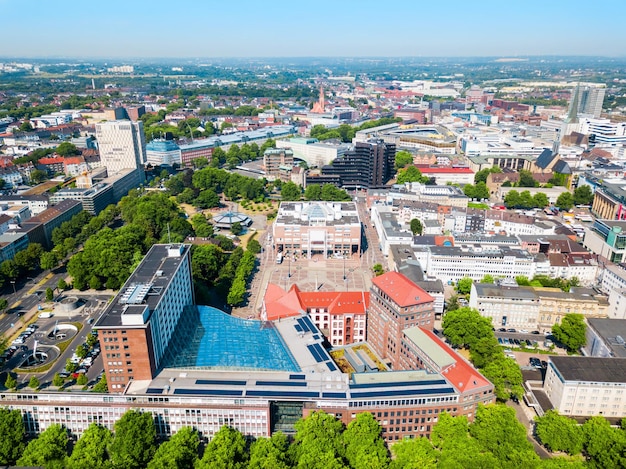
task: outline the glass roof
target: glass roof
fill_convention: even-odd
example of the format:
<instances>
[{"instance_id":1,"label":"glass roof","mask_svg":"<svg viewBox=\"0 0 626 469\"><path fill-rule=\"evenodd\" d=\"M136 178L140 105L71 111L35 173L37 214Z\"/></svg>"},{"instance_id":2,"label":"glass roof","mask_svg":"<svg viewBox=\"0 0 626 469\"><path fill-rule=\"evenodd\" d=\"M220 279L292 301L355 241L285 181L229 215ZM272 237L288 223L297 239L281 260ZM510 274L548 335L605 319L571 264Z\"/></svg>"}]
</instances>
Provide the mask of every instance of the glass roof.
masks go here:
<instances>
[{"instance_id":1,"label":"glass roof","mask_svg":"<svg viewBox=\"0 0 626 469\"><path fill-rule=\"evenodd\" d=\"M197 318L188 317L186 321L182 318L169 347L164 366L166 368L184 368L256 370L300 372L300 368L271 322L243 319L231 316L216 308L208 306L197 306ZM196 311L185 310L184 315L194 316Z\"/></svg>"}]
</instances>

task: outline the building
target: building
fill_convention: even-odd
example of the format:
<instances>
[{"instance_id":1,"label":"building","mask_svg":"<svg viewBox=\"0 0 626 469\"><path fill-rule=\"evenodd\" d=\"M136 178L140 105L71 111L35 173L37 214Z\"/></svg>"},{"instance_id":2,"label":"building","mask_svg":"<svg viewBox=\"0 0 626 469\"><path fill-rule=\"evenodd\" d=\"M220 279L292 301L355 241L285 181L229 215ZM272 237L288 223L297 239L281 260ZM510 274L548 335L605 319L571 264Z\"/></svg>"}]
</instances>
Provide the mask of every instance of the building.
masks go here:
<instances>
[{"instance_id":1,"label":"building","mask_svg":"<svg viewBox=\"0 0 626 469\"><path fill-rule=\"evenodd\" d=\"M577 357L572 356L550 356L543 386L543 390L556 410L562 415L571 416L588 416L601 415L608 418L612 417L621 418L626 416L626 359L622 358Z\"/></svg>"},{"instance_id":2,"label":"building","mask_svg":"<svg viewBox=\"0 0 626 469\"><path fill-rule=\"evenodd\" d=\"M143 130L143 121L136 122L121 120L99 123L95 125L96 131L96 135L102 163L107 169L110 175L126 169L140 169L144 167L147 161L145 136ZM146 179L143 177L142 182Z\"/></svg>"},{"instance_id":3,"label":"building","mask_svg":"<svg viewBox=\"0 0 626 469\"><path fill-rule=\"evenodd\" d=\"M586 230L583 245L592 252L614 263L619 264L626 260L624 256L626 253L626 232L622 231L626 228L626 221L607 219L603 220L597 219L594 223L591 228Z\"/></svg>"},{"instance_id":4,"label":"building","mask_svg":"<svg viewBox=\"0 0 626 469\"><path fill-rule=\"evenodd\" d=\"M294 164L293 151L289 149L268 149L264 152L263 159L263 166L266 174L270 180L279 179L285 182L290 181L291 170ZM288 167L288 178L283 177L284 171L282 169Z\"/></svg>"},{"instance_id":5,"label":"building","mask_svg":"<svg viewBox=\"0 0 626 469\"><path fill-rule=\"evenodd\" d=\"M587 320L586 337L586 344L582 350L585 356L609 358L609 357L626 358L626 319L591 318Z\"/></svg>"},{"instance_id":6,"label":"building","mask_svg":"<svg viewBox=\"0 0 626 469\"><path fill-rule=\"evenodd\" d=\"M147 163L153 166L159 166L163 165L168 166L173 166L174 164L181 165L182 161L181 149L173 140L156 139L149 142L146 146L146 153Z\"/></svg>"},{"instance_id":7,"label":"building","mask_svg":"<svg viewBox=\"0 0 626 469\"><path fill-rule=\"evenodd\" d=\"M578 109L577 107L578 114L587 114L592 115L596 118L600 117L602 110L603 103L606 91L606 88L602 87L591 87L587 86L579 90Z\"/></svg>"},{"instance_id":8,"label":"building","mask_svg":"<svg viewBox=\"0 0 626 469\"><path fill-rule=\"evenodd\" d=\"M184 167L192 167L194 159L205 158L209 162L211 161L214 148L216 147L214 140L204 139L196 140L188 144L180 144L179 147L181 154L181 160Z\"/></svg>"},{"instance_id":9,"label":"building","mask_svg":"<svg viewBox=\"0 0 626 469\"><path fill-rule=\"evenodd\" d=\"M458 184L462 185L469 184L474 184L474 171L467 167L458 167L430 166L426 167L422 166L418 167L423 176L434 178L437 185Z\"/></svg>"},{"instance_id":10,"label":"building","mask_svg":"<svg viewBox=\"0 0 626 469\"><path fill-rule=\"evenodd\" d=\"M623 179L603 180L600 185L595 188L591 211L597 218L609 220L622 220L626 219L626 192Z\"/></svg>"},{"instance_id":11,"label":"building","mask_svg":"<svg viewBox=\"0 0 626 469\"><path fill-rule=\"evenodd\" d=\"M608 306L607 297L596 293L592 290L575 288L570 292L564 292L557 288L523 287L516 286L515 282L503 282L499 285L478 283L473 284L470 296L469 306L478 310L481 315L490 319L494 327L508 327L545 332L551 331L553 325L559 324L565 315L571 313L579 313L587 318L607 316Z\"/></svg>"},{"instance_id":12,"label":"building","mask_svg":"<svg viewBox=\"0 0 626 469\"><path fill-rule=\"evenodd\" d=\"M357 189L364 189L373 187L384 186L394 173L396 148L394 144L386 143L382 140L370 140L366 142L357 142L353 149L345 152L342 156L334 160L331 165L322 166L321 175L335 175L340 177L342 187Z\"/></svg>"},{"instance_id":13,"label":"building","mask_svg":"<svg viewBox=\"0 0 626 469\"><path fill-rule=\"evenodd\" d=\"M31 216L37 215L47 209L50 204L49 199L47 195L19 195L13 194L11 195L0 195L0 205L9 207L13 207L17 209L23 207L27 207Z\"/></svg>"},{"instance_id":14,"label":"building","mask_svg":"<svg viewBox=\"0 0 626 469\"><path fill-rule=\"evenodd\" d=\"M361 224L355 202L281 202L276 219L272 226L273 236L273 245L275 252L292 253L310 258L316 254L326 258L333 255L349 255L361 252Z\"/></svg>"},{"instance_id":15,"label":"building","mask_svg":"<svg viewBox=\"0 0 626 469\"><path fill-rule=\"evenodd\" d=\"M64 200L22 223L21 228L29 234L29 242L38 242L45 248L49 249L53 247L52 237L52 233L54 229L61 226L61 224L72 219L72 217L82 211L82 206L80 202L73 200ZM36 231L32 231L35 225L41 225L43 229L43 240L39 235L35 235Z\"/></svg>"},{"instance_id":16,"label":"building","mask_svg":"<svg viewBox=\"0 0 626 469\"><path fill-rule=\"evenodd\" d=\"M409 328L418 326L424 329L432 330L434 326L434 298L403 275L397 272L389 272L372 279L372 285L370 293L370 308L368 314L367 335L369 344L373 347L374 351L390 364L393 369L401 369L400 365L403 331Z\"/></svg>"},{"instance_id":17,"label":"building","mask_svg":"<svg viewBox=\"0 0 626 469\"><path fill-rule=\"evenodd\" d=\"M190 245L160 245L153 246L96 323L94 327L99 333L106 377L110 392L122 392L132 380L149 380L155 377L157 370L161 367L164 355L175 328L185 313L184 307L194 305L194 300L191 275Z\"/></svg>"},{"instance_id":18,"label":"building","mask_svg":"<svg viewBox=\"0 0 626 469\"><path fill-rule=\"evenodd\" d=\"M366 312L369 305L370 292L303 292L294 284L287 292L279 286L270 283L264 295L261 317L264 320L274 320L281 318L296 316L306 313L317 327L327 338L328 342L335 346L342 346L366 341Z\"/></svg>"},{"instance_id":19,"label":"building","mask_svg":"<svg viewBox=\"0 0 626 469\"><path fill-rule=\"evenodd\" d=\"M296 137L285 140L276 140L276 148L290 148L293 152L295 158L306 162L309 167L316 167L320 168L325 165L329 165L333 161L342 156L351 146L347 144L338 144L327 142L319 142L317 139Z\"/></svg>"}]
</instances>

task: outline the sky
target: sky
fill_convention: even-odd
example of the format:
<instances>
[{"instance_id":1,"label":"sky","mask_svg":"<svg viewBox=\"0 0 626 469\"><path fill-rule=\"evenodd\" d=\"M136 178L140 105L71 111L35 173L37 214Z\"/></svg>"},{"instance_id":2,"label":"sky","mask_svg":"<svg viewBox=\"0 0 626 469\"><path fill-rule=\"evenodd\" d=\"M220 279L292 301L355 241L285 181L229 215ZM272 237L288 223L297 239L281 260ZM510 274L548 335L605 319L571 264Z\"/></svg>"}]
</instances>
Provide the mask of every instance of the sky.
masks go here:
<instances>
[{"instance_id":1,"label":"sky","mask_svg":"<svg viewBox=\"0 0 626 469\"><path fill-rule=\"evenodd\" d=\"M490 56L507 57L547 55L603 56L626 57L626 0L597 0L593 2L576 0L398 0L394 1L348 0L285 1L281 0L102 0L98 1L72 0L0 0L0 57L51 57L111 58L154 57L407 57L411 56L434 57Z\"/></svg>"}]
</instances>

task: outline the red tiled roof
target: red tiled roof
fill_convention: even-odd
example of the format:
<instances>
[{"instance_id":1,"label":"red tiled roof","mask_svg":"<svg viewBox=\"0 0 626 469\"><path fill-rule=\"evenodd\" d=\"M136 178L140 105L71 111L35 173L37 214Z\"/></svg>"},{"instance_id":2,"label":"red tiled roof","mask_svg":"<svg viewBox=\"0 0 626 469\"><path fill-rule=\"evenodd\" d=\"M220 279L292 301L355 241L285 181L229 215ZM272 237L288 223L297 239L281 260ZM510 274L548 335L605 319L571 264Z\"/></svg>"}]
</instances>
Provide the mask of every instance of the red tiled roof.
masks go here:
<instances>
[{"instance_id":1,"label":"red tiled roof","mask_svg":"<svg viewBox=\"0 0 626 469\"><path fill-rule=\"evenodd\" d=\"M450 167L445 167L441 166L433 167L429 166L427 167L419 166L418 164L418 168L422 174L471 174L475 173L469 168L463 167L458 168Z\"/></svg>"},{"instance_id":2,"label":"red tiled roof","mask_svg":"<svg viewBox=\"0 0 626 469\"><path fill-rule=\"evenodd\" d=\"M441 371L442 375L461 392L466 392L489 385L491 383L485 378L470 364L462 357L444 343L432 331L419 327L425 334L446 353L456 361Z\"/></svg>"},{"instance_id":3,"label":"red tiled roof","mask_svg":"<svg viewBox=\"0 0 626 469\"><path fill-rule=\"evenodd\" d=\"M406 307L419 304L434 302L434 298L402 274L395 272L388 272L373 279L373 283L394 301L399 307Z\"/></svg>"}]
</instances>

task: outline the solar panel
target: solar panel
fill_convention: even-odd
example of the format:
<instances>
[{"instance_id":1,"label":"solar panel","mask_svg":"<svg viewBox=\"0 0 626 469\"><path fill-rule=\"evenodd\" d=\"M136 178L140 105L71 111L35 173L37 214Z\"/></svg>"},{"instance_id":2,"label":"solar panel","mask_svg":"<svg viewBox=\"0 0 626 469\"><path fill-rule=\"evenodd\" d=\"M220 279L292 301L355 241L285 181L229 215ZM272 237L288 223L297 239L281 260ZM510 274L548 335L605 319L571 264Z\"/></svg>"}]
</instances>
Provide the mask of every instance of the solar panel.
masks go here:
<instances>
[{"instance_id":1,"label":"solar panel","mask_svg":"<svg viewBox=\"0 0 626 469\"><path fill-rule=\"evenodd\" d=\"M298 387L302 386L306 387L308 383L301 381L291 381L293 382L287 381L256 381L256 385L259 386L298 386Z\"/></svg>"},{"instance_id":2,"label":"solar panel","mask_svg":"<svg viewBox=\"0 0 626 469\"><path fill-rule=\"evenodd\" d=\"M219 380L213 380L199 379L197 380L196 380L195 384L200 385L214 385L237 386L244 386L248 383L246 381L224 380L225 381Z\"/></svg>"},{"instance_id":3,"label":"solar panel","mask_svg":"<svg viewBox=\"0 0 626 469\"><path fill-rule=\"evenodd\" d=\"M401 390L386 390L374 391L355 393L351 393L351 398L370 398L375 397L398 396L409 396L414 395L433 394L434 389L403 389ZM454 393L453 388L444 388L442 389L437 389L436 392L438 394L450 393Z\"/></svg>"},{"instance_id":4,"label":"solar panel","mask_svg":"<svg viewBox=\"0 0 626 469\"><path fill-rule=\"evenodd\" d=\"M396 387L419 386L430 386L446 384L448 383L444 380L429 380L425 381L421 381L399 382L375 383L351 384L350 389L357 389L387 387Z\"/></svg>"},{"instance_id":5,"label":"solar panel","mask_svg":"<svg viewBox=\"0 0 626 469\"><path fill-rule=\"evenodd\" d=\"M315 348L322 360L323 361L327 360L329 358L328 357L325 350L324 349L320 344L316 343L317 344L313 344L314 349Z\"/></svg>"},{"instance_id":6,"label":"solar panel","mask_svg":"<svg viewBox=\"0 0 626 469\"><path fill-rule=\"evenodd\" d=\"M327 362L327 365L330 371L332 372L337 370L337 369L333 362Z\"/></svg>"},{"instance_id":7,"label":"solar panel","mask_svg":"<svg viewBox=\"0 0 626 469\"><path fill-rule=\"evenodd\" d=\"M298 324L297 324L293 326L295 327L293 328L295 328L297 332L303 332L303 331L302 327Z\"/></svg>"},{"instance_id":8,"label":"solar panel","mask_svg":"<svg viewBox=\"0 0 626 469\"><path fill-rule=\"evenodd\" d=\"M213 389L209 390L201 389L175 389L173 394L178 395L209 395L232 396L242 396L244 390L225 390Z\"/></svg>"},{"instance_id":9,"label":"solar panel","mask_svg":"<svg viewBox=\"0 0 626 469\"><path fill-rule=\"evenodd\" d=\"M346 393L328 392L324 393L322 393L322 397L325 398L334 398L345 399L346 397Z\"/></svg>"},{"instance_id":10,"label":"solar panel","mask_svg":"<svg viewBox=\"0 0 626 469\"><path fill-rule=\"evenodd\" d=\"M318 350L313 346L318 344L316 344L312 345L307 345L307 347L314 358L318 363L321 362L325 361L325 359L320 356Z\"/></svg>"},{"instance_id":11,"label":"solar panel","mask_svg":"<svg viewBox=\"0 0 626 469\"><path fill-rule=\"evenodd\" d=\"M247 391L246 396L253 397L260 397L264 396L275 397L296 397L319 398L319 392L292 391L269 391L255 390Z\"/></svg>"},{"instance_id":12,"label":"solar panel","mask_svg":"<svg viewBox=\"0 0 626 469\"><path fill-rule=\"evenodd\" d=\"M312 323L311 319L307 316L306 316L302 318L303 321L306 325L309 331L314 332L316 332L316 328L314 324Z\"/></svg>"},{"instance_id":13,"label":"solar panel","mask_svg":"<svg viewBox=\"0 0 626 469\"><path fill-rule=\"evenodd\" d=\"M291 374L290 376L289 374L289 379L300 380L304 380L306 379L306 375Z\"/></svg>"},{"instance_id":14,"label":"solar panel","mask_svg":"<svg viewBox=\"0 0 626 469\"><path fill-rule=\"evenodd\" d=\"M319 340L320 338L320 336L316 334L312 336L314 340Z\"/></svg>"},{"instance_id":15,"label":"solar panel","mask_svg":"<svg viewBox=\"0 0 626 469\"><path fill-rule=\"evenodd\" d=\"M161 388L148 388L146 392L146 394L161 394L163 393L163 389Z\"/></svg>"},{"instance_id":16,"label":"solar panel","mask_svg":"<svg viewBox=\"0 0 626 469\"><path fill-rule=\"evenodd\" d=\"M304 332L309 332L311 331L306 323L305 324L304 318L298 318L297 321L298 323L301 327Z\"/></svg>"}]
</instances>

